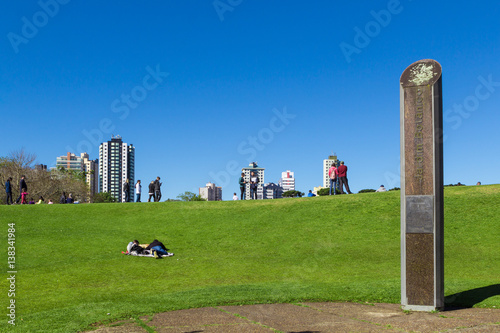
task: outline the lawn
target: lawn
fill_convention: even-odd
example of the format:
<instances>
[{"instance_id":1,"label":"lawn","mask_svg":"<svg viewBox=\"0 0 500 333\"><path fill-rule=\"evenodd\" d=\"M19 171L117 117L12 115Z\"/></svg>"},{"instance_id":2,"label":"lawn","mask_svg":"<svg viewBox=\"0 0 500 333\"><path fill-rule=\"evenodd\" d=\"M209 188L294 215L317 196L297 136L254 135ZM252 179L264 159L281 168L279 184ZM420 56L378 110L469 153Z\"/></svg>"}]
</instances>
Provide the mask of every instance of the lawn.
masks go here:
<instances>
[{"instance_id":1,"label":"lawn","mask_svg":"<svg viewBox=\"0 0 500 333\"><path fill-rule=\"evenodd\" d=\"M8 325L6 315L0 324L0 331L37 332L75 332L86 329L94 322L110 321L163 311L226 304L273 303L307 301L400 302L400 192L396 191L341 196L236 202L185 202L66 205L0 206L0 239L7 240L8 223L15 223L16 249L16 327ZM500 209L500 185L445 188L445 292L448 304L482 307L500 307L499 283L500 271L499 231ZM156 238L163 241L176 256L159 260L122 255L128 242L134 239L146 244ZM2 306L7 315L9 282L4 277L0 283ZM7 243L2 241L4 266L7 267Z\"/></svg>"}]
</instances>

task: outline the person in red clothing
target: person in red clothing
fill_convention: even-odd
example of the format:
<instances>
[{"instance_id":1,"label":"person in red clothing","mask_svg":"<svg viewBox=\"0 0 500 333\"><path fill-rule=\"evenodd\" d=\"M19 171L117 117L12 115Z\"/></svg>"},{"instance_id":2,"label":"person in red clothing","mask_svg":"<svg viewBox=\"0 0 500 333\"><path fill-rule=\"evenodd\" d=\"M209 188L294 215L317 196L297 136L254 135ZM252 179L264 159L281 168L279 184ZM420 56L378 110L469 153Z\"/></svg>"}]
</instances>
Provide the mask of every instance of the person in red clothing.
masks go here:
<instances>
[{"instance_id":1,"label":"person in red clothing","mask_svg":"<svg viewBox=\"0 0 500 333\"><path fill-rule=\"evenodd\" d=\"M352 194L352 193L349 188L347 176L346 177L348 167L344 165L344 161L341 161L340 165L337 169L337 172L339 181L339 185L341 194L344 194L343 188L345 184L345 186L347 193Z\"/></svg>"}]
</instances>

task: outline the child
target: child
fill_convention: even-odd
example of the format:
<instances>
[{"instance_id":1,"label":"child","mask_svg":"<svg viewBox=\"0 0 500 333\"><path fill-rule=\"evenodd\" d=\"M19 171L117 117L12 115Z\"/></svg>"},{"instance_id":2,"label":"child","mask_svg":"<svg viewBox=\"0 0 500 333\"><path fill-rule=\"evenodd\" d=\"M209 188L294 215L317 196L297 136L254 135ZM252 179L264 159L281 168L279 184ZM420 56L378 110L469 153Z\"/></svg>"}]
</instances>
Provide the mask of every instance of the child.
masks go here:
<instances>
[{"instance_id":1,"label":"child","mask_svg":"<svg viewBox=\"0 0 500 333\"><path fill-rule=\"evenodd\" d=\"M29 196L28 192L24 191L21 194L21 204L28 204L27 199L28 194Z\"/></svg>"}]
</instances>

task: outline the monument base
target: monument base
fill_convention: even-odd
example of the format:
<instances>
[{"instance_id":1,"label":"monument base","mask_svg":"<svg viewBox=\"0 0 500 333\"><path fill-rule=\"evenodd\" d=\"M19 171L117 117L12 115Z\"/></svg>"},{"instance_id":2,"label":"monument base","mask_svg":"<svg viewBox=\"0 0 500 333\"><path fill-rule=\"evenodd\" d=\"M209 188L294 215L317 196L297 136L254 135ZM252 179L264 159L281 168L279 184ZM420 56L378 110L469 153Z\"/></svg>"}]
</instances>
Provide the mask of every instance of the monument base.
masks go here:
<instances>
[{"instance_id":1,"label":"monument base","mask_svg":"<svg viewBox=\"0 0 500 333\"><path fill-rule=\"evenodd\" d=\"M403 305L402 308L404 310L417 311L426 312L430 312L440 310L442 310L442 308L434 307L436 306L417 305Z\"/></svg>"}]
</instances>

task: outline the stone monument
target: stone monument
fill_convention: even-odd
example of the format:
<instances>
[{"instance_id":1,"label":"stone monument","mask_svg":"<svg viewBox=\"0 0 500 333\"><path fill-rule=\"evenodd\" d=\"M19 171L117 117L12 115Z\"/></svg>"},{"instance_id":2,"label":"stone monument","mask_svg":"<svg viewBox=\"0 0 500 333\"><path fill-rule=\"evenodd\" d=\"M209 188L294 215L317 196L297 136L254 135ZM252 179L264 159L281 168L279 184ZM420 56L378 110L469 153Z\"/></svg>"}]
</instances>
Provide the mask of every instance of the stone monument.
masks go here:
<instances>
[{"instance_id":1,"label":"stone monument","mask_svg":"<svg viewBox=\"0 0 500 333\"><path fill-rule=\"evenodd\" d=\"M426 59L411 64L402 74L400 80L401 159L401 300L404 310L431 311L444 308L444 282L443 213L443 165L442 118L442 92L441 65L434 60Z\"/></svg>"}]
</instances>

